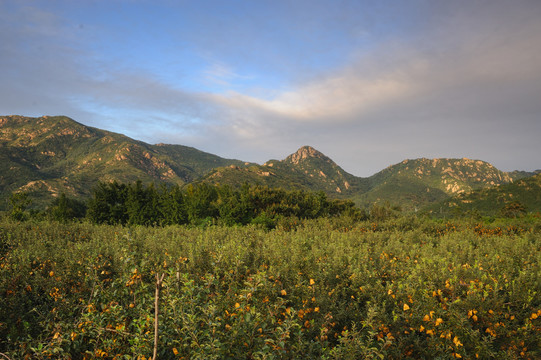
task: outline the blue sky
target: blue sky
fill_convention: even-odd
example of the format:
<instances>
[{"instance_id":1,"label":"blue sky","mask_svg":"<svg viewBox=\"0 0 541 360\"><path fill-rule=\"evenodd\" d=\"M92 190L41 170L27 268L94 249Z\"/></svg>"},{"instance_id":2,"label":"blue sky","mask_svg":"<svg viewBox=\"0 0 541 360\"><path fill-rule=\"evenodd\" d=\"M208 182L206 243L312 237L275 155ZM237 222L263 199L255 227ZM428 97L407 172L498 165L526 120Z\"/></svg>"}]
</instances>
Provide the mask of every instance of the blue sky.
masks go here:
<instances>
[{"instance_id":1,"label":"blue sky","mask_svg":"<svg viewBox=\"0 0 541 360\"><path fill-rule=\"evenodd\" d=\"M248 1L38 0L0 0L0 114L40 115L66 115L82 123L117 132L151 143L172 143L192 146L221 156L262 163L270 159L282 159L304 145L310 145L325 153L351 174L365 177L406 158L465 157L488 161L502 170L532 170L540 168L541 140L541 2L537 0L521 1L486 0L332 1Z\"/></svg>"}]
</instances>

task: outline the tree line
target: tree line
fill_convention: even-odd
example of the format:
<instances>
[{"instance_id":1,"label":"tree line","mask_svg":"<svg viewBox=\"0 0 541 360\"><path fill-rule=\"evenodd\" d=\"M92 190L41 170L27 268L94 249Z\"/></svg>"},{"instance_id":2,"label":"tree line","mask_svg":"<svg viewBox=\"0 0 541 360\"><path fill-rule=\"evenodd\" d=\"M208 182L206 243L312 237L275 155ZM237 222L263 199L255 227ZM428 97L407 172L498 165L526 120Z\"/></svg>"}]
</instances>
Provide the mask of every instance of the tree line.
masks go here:
<instances>
[{"instance_id":1,"label":"tree line","mask_svg":"<svg viewBox=\"0 0 541 360\"><path fill-rule=\"evenodd\" d=\"M269 229L274 227L281 219L313 219L321 217L349 216L354 220L362 220L367 218L366 212L355 206L354 201L329 199L324 192L309 192L301 190L287 190L265 186L245 184L238 189L227 185L193 184L183 187L150 184L146 185L139 181L132 183L122 183L116 182L100 182L93 188L90 199L85 202L70 198L63 194L54 199L42 215L52 220L67 221L86 218L91 222L97 224L143 225L147 226L162 225L195 225L218 224L230 226L238 225L259 224ZM18 220L24 220L28 215L24 208L30 203L25 194L13 194L11 199L12 217Z\"/></svg>"},{"instance_id":2,"label":"tree line","mask_svg":"<svg viewBox=\"0 0 541 360\"><path fill-rule=\"evenodd\" d=\"M183 188L176 186L171 187L163 186L145 185L140 181L130 184L113 182L109 183L99 183L93 191L92 197L88 203L87 217L94 223L141 225L159 225L188 224L197 225L215 223L226 225L244 225L252 223L261 224L269 228L275 227L277 221L285 217L293 217L301 219L346 215L360 218L365 214L350 200L331 200L322 192L315 193L298 190L288 190L244 184L239 190L229 186L211 185L205 183L191 184Z\"/></svg>"}]
</instances>

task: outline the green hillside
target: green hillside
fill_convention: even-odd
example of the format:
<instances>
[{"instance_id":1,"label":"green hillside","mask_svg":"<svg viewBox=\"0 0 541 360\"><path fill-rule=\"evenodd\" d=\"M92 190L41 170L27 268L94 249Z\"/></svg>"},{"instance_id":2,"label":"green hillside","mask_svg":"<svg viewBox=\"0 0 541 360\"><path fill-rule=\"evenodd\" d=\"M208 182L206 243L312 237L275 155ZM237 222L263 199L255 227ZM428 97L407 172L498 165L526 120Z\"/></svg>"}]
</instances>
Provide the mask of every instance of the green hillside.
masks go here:
<instances>
[{"instance_id":1,"label":"green hillside","mask_svg":"<svg viewBox=\"0 0 541 360\"><path fill-rule=\"evenodd\" d=\"M303 146L296 152L290 155L285 160L269 160L265 164L241 168L234 166L216 169L204 177L201 181L219 184L226 184L238 187L244 183L264 185L271 187L281 187L287 189L299 189L313 191L322 191L331 196L337 198L350 197L359 191L364 191L368 189L366 180L347 173L329 158L320 152L309 146Z\"/></svg>"},{"instance_id":2,"label":"green hillside","mask_svg":"<svg viewBox=\"0 0 541 360\"><path fill-rule=\"evenodd\" d=\"M245 183L293 190L322 191L332 198L352 199L361 207L369 208L372 204L386 202L400 207L406 211L416 211L427 206L443 202L450 197L469 201L468 194L485 194L475 191L505 185L536 174L523 171L504 172L481 160L440 158L436 159L423 158L403 161L366 178L358 177L346 172L331 159L310 146L305 146L282 160L270 160L262 165L224 158L186 146L161 144L153 145L131 139L123 135L85 126L65 116L58 116L34 118L19 116L2 116L0 120L0 208L5 208L8 198L12 192L26 191L32 196L34 207L42 207L61 192L73 197L87 198L93 186L99 181L135 182L182 185L201 182L239 187ZM497 207L503 202L499 197L494 201L500 201L491 206Z\"/></svg>"},{"instance_id":3,"label":"green hillside","mask_svg":"<svg viewBox=\"0 0 541 360\"><path fill-rule=\"evenodd\" d=\"M522 207L526 212L541 212L541 173L527 178L520 179L515 182L489 188L478 189L468 193L459 194L451 198L430 206L425 210L436 214L449 215L454 215L473 212L489 216L504 214L503 210L507 207L516 207L517 204Z\"/></svg>"},{"instance_id":4,"label":"green hillside","mask_svg":"<svg viewBox=\"0 0 541 360\"><path fill-rule=\"evenodd\" d=\"M289 156L277 166L284 165L303 173L307 180L306 181L311 187L318 187L325 192L339 194L349 196L358 192L368 191L368 183L365 179L351 175L345 171L329 158L323 154L309 146L305 146L300 148L297 152ZM276 162L269 162L266 166L273 166Z\"/></svg>"},{"instance_id":5,"label":"green hillside","mask_svg":"<svg viewBox=\"0 0 541 360\"><path fill-rule=\"evenodd\" d=\"M331 197L352 199L362 207L369 208L373 203L384 202L399 206L406 211L416 211L430 204L437 203L457 194L465 194L477 189L489 188L511 182L522 177L532 176L533 173L515 171L511 173L500 171L490 164L480 160L439 158L441 159L422 159L407 160L389 167L368 178L360 178L346 172L325 155L311 147L305 146L283 160L271 160L262 165L241 168L234 166L216 169L199 181L218 184L226 184L237 187L245 183L264 185L289 189L299 189L324 192Z\"/></svg>"},{"instance_id":6,"label":"green hillside","mask_svg":"<svg viewBox=\"0 0 541 360\"><path fill-rule=\"evenodd\" d=\"M217 166L233 164L244 166L243 161L226 159L185 146L175 145L151 145L131 139L123 135L85 126L67 117L61 116L33 118L18 116L0 116L0 192L4 201L10 193L16 191L30 191L36 205L48 200L62 192L72 196L88 196L91 188L99 181L109 181L132 182L139 179L145 182L153 182L183 185L198 178Z\"/></svg>"},{"instance_id":7,"label":"green hillside","mask_svg":"<svg viewBox=\"0 0 541 360\"><path fill-rule=\"evenodd\" d=\"M507 183L520 176L528 176L525 172L512 174L500 171L490 164L480 160L443 158L435 159L419 158L421 159L406 160L387 168L368 178L371 190L356 196L356 202L365 205L380 201L388 201L394 204L402 206L405 210L414 210L456 194L469 192L476 189L485 188Z\"/></svg>"}]
</instances>

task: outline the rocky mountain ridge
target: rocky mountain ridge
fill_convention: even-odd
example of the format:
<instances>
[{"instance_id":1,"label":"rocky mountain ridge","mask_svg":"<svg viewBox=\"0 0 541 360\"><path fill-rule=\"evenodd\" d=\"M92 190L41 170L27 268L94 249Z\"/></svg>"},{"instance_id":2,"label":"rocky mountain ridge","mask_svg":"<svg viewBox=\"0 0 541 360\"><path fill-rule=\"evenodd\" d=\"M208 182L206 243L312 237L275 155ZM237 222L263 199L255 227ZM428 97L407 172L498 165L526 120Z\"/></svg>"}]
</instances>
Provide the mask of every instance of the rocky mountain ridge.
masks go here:
<instances>
[{"instance_id":1,"label":"rocky mountain ridge","mask_svg":"<svg viewBox=\"0 0 541 360\"><path fill-rule=\"evenodd\" d=\"M189 147L178 145L152 145L131 139L126 136L86 126L64 116L46 116L38 118L32 118L20 116L1 116L0 121L0 192L5 200L9 193L16 191L27 191L33 194L38 200L53 197L63 192L71 196L88 196L92 187L99 181L110 181L131 182L139 179L147 183L151 182L181 185L194 181L216 167L232 164L239 166L246 166L244 161L224 158Z\"/></svg>"},{"instance_id":2,"label":"rocky mountain ridge","mask_svg":"<svg viewBox=\"0 0 541 360\"><path fill-rule=\"evenodd\" d=\"M431 205L427 207L426 211L443 215L477 214L482 215L501 215L504 210L510 206L516 209L521 209L525 212L541 212L541 173L537 173L536 175L519 179L515 181L504 184L491 187L481 188L469 192L465 192L455 195L440 202Z\"/></svg>"},{"instance_id":3,"label":"rocky mountain ridge","mask_svg":"<svg viewBox=\"0 0 541 360\"><path fill-rule=\"evenodd\" d=\"M169 184L182 186L191 183L204 182L238 187L245 183L311 191L322 191L332 197L352 199L362 206L368 206L375 202L387 201L400 205L408 211L441 201L451 196L513 182L518 179L534 175L527 172L504 172L481 160L461 159L409 159L390 166L369 177L357 177L345 171L326 155L309 146L303 146L283 160L270 160L260 165L233 159L227 159L186 146L161 144L153 145L131 139L126 136L86 126L66 117L60 116L33 118L18 116L2 116L0 120L0 190L4 200L13 191L28 191L39 201L44 201L63 192L72 196L87 197L96 181L110 181L131 182L139 179L146 183Z\"/></svg>"}]
</instances>

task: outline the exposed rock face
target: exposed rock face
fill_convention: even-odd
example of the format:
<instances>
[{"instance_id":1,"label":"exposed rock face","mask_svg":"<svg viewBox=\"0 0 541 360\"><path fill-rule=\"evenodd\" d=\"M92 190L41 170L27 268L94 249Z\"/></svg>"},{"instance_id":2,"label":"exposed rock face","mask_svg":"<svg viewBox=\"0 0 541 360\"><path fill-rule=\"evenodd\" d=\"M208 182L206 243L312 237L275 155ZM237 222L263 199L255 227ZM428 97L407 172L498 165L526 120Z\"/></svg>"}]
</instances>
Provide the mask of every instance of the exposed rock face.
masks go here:
<instances>
[{"instance_id":1,"label":"exposed rock face","mask_svg":"<svg viewBox=\"0 0 541 360\"><path fill-rule=\"evenodd\" d=\"M473 160L466 158L457 159L449 158L438 158L434 159L420 158L421 159L405 160L398 164L389 167L383 171L375 175L384 178L388 178L397 174L403 177L415 178L424 181L430 182L433 186L442 190L451 195L452 194L467 192L477 188L512 182L513 178L510 174L499 170L489 163L479 160Z\"/></svg>"},{"instance_id":2,"label":"exposed rock face","mask_svg":"<svg viewBox=\"0 0 541 360\"><path fill-rule=\"evenodd\" d=\"M329 158L320 152L313 148L309 146L303 146L296 152L287 157L284 161L297 165L303 160L311 158L315 158L323 160L329 162L333 162Z\"/></svg>"},{"instance_id":3,"label":"exposed rock face","mask_svg":"<svg viewBox=\"0 0 541 360\"><path fill-rule=\"evenodd\" d=\"M294 153L290 155L280 163L291 168L291 171L300 171L310 178L307 182L313 187L324 191L328 193L336 193L344 195L349 194L354 191L353 187L358 183L360 179L348 173L338 166L335 162L325 155L312 147L308 146L303 146Z\"/></svg>"}]
</instances>

